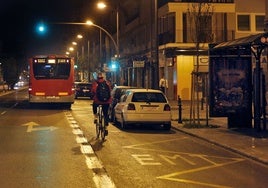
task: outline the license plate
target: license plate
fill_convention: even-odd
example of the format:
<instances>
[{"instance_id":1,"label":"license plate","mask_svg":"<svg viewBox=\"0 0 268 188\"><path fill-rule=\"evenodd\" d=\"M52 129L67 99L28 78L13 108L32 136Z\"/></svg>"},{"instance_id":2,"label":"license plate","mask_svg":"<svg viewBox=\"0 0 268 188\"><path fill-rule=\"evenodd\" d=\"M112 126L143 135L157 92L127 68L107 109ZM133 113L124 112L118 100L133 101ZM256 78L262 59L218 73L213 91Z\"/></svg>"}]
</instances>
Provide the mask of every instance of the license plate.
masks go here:
<instances>
[{"instance_id":1,"label":"license plate","mask_svg":"<svg viewBox=\"0 0 268 188\"><path fill-rule=\"evenodd\" d=\"M158 109L155 107L143 107L142 110L147 111L153 111Z\"/></svg>"},{"instance_id":2,"label":"license plate","mask_svg":"<svg viewBox=\"0 0 268 188\"><path fill-rule=\"evenodd\" d=\"M87 89L83 89L83 92L89 92L89 90Z\"/></svg>"},{"instance_id":3,"label":"license plate","mask_svg":"<svg viewBox=\"0 0 268 188\"><path fill-rule=\"evenodd\" d=\"M57 96L46 96L47 99L59 99L59 97Z\"/></svg>"},{"instance_id":4,"label":"license plate","mask_svg":"<svg viewBox=\"0 0 268 188\"><path fill-rule=\"evenodd\" d=\"M149 105L151 106L145 105L141 105L142 110L147 111L152 111L157 110L159 106L157 105Z\"/></svg>"}]
</instances>

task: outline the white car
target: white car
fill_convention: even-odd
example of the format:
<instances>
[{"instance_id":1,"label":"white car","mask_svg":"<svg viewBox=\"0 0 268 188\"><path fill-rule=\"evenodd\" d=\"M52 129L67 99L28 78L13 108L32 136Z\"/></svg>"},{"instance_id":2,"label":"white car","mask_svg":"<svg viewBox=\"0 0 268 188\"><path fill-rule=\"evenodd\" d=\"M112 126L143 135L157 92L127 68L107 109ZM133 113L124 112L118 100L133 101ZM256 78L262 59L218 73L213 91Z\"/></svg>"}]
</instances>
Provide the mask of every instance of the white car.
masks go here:
<instances>
[{"instance_id":1,"label":"white car","mask_svg":"<svg viewBox=\"0 0 268 188\"><path fill-rule=\"evenodd\" d=\"M130 89L120 98L120 102L116 104L115 109L114 107L115 113L115 122L120 124L122 128L126 128L130 124L140 124L163 125L164 129L169 130L171 127L171 108L165 95L160 90L146 89Z\"/></svg>"}]
</instances>

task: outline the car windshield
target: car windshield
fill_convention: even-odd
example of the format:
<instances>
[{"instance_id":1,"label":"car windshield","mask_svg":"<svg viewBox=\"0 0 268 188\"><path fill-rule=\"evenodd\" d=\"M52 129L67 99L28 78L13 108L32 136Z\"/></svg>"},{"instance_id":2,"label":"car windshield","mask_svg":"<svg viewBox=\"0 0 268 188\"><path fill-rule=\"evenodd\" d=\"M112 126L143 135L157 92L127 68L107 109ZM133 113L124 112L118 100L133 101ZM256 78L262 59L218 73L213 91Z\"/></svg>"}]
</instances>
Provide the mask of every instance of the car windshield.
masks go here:
<instances>
[{"instance_id":1,"label":"car windshield","mask_svg":"<svg viewBox=\"0 0 268 188\"><path fill-rule=\"evenodd\" d=\"M162 93L146 92L136 92L138 93L134 93L132 98L132 102L154 102L165 103L167 102L166 99Z\"/></svg>"}]
</instances>

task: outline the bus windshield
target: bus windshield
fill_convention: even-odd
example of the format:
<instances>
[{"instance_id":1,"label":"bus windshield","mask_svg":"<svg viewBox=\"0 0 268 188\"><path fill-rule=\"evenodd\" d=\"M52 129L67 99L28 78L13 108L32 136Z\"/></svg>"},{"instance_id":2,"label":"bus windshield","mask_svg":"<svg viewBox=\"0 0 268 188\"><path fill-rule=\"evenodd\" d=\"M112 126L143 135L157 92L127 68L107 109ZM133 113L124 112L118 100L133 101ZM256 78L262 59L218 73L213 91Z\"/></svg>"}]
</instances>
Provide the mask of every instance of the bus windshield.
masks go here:
<instances>
[{"instance_id":1,"label":"bus windshield","mask_svg":"<svg viewBox=\"0 0 268 188\"><path fill-rule=\"evenodd\" d=\"M35 59L33 65L33 71L35 79L68 79L70 75L71 66L70 59Z\"/></svg>"}]
</instances>

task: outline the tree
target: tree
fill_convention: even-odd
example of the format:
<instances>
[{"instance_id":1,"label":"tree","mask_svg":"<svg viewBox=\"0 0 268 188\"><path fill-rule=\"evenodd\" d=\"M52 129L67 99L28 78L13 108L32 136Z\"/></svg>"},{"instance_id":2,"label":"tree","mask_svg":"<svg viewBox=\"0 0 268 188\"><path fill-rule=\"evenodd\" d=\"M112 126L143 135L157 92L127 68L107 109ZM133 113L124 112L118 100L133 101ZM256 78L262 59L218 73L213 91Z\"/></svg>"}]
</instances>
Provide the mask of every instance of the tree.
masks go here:
<instances>
[{"instance_id":1,"label":"tree","mask_svg":"<svg viewBox=\"0 0 268 188\"><path fill-rule=\"evenodd\" d=\"M189 4L188 12L187 13L187 17L189 21L189 32L192 40L195 44L196 56L196 64L195 68L192 73L191 97L190 118L190 123L195 123L197 117L197 123L200 124L200 116L199 112L200 102L200 88L205 88L205 92L207 89L207 74L202 73L199 71L199 67L200 63L199 64L200 49L204 47L200 45L203 45L206 43L212 42L212 24L213 6L209 3L200 2L196 3ZM206 115L207 119L208 121L208 115ZM206 105L207 103L207 97L206 99Z\"/></svg>"}]
</instances>

